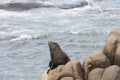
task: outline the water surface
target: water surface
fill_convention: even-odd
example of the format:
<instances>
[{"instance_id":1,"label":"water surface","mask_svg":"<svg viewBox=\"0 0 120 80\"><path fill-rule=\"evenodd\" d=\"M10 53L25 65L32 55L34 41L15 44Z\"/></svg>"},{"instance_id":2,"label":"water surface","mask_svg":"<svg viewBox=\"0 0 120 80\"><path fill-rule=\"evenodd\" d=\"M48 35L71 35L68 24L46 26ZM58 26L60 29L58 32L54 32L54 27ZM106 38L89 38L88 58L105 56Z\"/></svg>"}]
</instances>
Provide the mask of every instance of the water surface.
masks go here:
<instances>
[{"instance_id":1,"label":"water surface","mask_svg":"<svg viewBox=\"0 0 120 80\"><path fill-rule=\"evenodd\" d=\"M84 59L93 53L93 52L98 51L103 49L105 42L111 30L118 28L120 28L120 1L118 0L88 0L89 5L82 7L71 9L66 9L68 10L56 8L39 8L23 11L9 11L2 9L0 11L0 64L0 80L33 80L37 77L41 75L42 73L48 69L48 64L50 60L48 44L48 41L53 41L58 42L64 51L69 55L72 60L75 59L79 60L82 63ZM46 1L32 0L0 0L2 2L0 3L15 2L46 2L56 4L63 4L67 3L68 4L75 3L80 0L63 0L65 1L57 0L50 0Z\"/></svg>"}]
</instances>

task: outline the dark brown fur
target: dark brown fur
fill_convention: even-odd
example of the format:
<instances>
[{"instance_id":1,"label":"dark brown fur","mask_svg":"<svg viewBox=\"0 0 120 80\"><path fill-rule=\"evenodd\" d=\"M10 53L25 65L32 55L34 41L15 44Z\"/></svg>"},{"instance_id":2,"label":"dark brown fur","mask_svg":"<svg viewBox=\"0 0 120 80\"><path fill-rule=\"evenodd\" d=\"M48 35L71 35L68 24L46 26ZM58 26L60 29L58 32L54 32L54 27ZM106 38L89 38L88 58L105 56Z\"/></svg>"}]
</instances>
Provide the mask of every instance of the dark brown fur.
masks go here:
<instances>
[{"instance_id":1,"label":"dark brown fur","mask_svg":"<svg viewBox=\"0 0 120 80\"><path fill-rule=\"evenodd\" d=\"M69 60L70 62L70 59L67 55L60 47L56 42L48 42L49 47L50 51L51 62L50 60L49 65L50 69L47 71L50 72L48 71L54 69L59 65L65 65Z\"/></svg>"}]
</instances>

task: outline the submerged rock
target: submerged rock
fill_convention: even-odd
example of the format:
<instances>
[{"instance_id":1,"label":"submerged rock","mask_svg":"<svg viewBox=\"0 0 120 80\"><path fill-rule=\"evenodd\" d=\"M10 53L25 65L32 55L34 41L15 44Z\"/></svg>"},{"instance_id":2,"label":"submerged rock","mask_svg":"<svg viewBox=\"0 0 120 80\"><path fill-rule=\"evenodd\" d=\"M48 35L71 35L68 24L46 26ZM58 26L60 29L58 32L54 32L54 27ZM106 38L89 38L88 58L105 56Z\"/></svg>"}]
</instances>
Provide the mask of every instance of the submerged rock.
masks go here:
<instances>
[{"instance_id":1,"label":"submerged rock","mask_svg":"<svg viewBox=\"0 0 120 80\"><path fill-rule=\"evenodd\" d=\"M67 9L71 9L81 7L83 7L89 4L88 3L87 1L80 1L72 4L59 4L61 5L57 4L48 3L40 2L42 3L38 2L40 3L34 2L28 2L24 3L20 2L11 2L3 4L0 4L0 9L3 9L11 11L20 11L27 10L35 8L54 8Z\"/></svg>"},{"instance_id":2,"label":"submerged rock","mask_svg":"<svg viewBox=\"0 0 120 80\"><path fill-rule=\"evenodd\" d=\"M18 11L29 10L30 9L44 7L45 8L54 7L54 5L41 3L27 2L28 3L15 2L13 3L9 3L1 4L0 8L1 7L0 9L3 9L13 11Z\"/></svg>"},{"instance_id":3,"label":"submerged rock","mask_svg":"<svg viewBox=\"0 0 120 80\"><path fill-rule=\"evenodd\" d=\"M78 1L77 3L71 4L63 4L59 6L58 7L62 9L71 9L81 7L83 7L89 4L88 3L87 1Z\"/></svg>"}]
</instances>

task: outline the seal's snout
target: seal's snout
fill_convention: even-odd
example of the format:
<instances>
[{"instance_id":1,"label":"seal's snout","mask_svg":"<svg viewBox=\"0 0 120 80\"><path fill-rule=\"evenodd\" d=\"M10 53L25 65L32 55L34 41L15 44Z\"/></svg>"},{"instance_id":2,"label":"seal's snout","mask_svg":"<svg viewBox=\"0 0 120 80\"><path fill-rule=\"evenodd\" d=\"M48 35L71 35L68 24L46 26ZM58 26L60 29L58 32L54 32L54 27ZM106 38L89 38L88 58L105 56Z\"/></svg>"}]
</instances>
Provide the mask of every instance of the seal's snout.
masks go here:
<instances>
[{"instance_id":1,"label":"seal's snout","mask_svg":"<svg viewBox=\"0 0 120 80\"><path fill-rule=\"evenodd\" d=\"M51 41L48 41L48 45L50 45Z\"/></svg>"},{"instance_id":2,"label":"seal's snout","mask_svg":"<svg viewBox=\"0 0 120 80\"><path fill-rule=\"evenodd\" d=\"M53 46L58 44L56 42L48 41L48 44L50 47Z\"/></svg>"},{"instance_id":3,"label":"seal's snout","mask_svg":"<svg viewBox=\"0 0 120 80\"><path fill-rule=\"evenodd\" d=\"M48 42L49 47L52 46L53 42L49 41Z\"/></svg>"},{"instance_id":4,"label":"seal's snout","mask_svg":"<svg viewBox=\"0 0 120 80\"><path fill-rule=\"evenodd\" d=\"M55 42L50 41L49 40L48 45L50 49L55 47Z\"/></svg>"}]
</instances>

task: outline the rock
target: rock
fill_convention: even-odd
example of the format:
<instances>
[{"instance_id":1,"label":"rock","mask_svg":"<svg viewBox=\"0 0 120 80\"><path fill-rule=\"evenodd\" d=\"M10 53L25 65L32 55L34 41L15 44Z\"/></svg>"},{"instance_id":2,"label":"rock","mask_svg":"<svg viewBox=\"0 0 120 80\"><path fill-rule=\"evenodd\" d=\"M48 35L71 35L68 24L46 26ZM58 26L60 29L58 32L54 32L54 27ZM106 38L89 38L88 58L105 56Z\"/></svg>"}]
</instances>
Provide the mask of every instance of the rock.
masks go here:
<instances>
[{"instance_id":1,"label":"rock","mask_svg":"<svg viewBox=\"0 0 120 80\"><path fill-rule=\"evenodd\" d=\"M106 56L107 56L110 61L110 62L113 66L114 64L120 66L120 29L116 29L112 31L109 36L107 40L103 51Z\"/></svg>"},{"instance_id":2,"label":"rock","mask_svg":"<svg viewBox=\"0 0 120 80\"><path fill-rule=\"evenodd\" d=\"M118 65L115 65L111 66L107 68L104 69L100 68L93 69L90 73L87 80L120 80L120 67L116 66Z\"/></svg>"},{"instance_id":3,"label":"rock","mask_svg":"<svg viewBox=\"0 0 120 80\"><path fill-rule=\"evenodd\" d=\"M22 11L31 9L36 8L44 8L57 7L55 5L51 4L42 3L30 2L23 3L21 2L10 2L8 3L0 4L0 9L3 9L11 11Z\"/></svg>"},{"instance_id":4,"label":"rock","mask_svg":"<svg viewBox=\"0 0 120 80\"><path fill-rule=\"evenodd\" d=\"M120 43L118 41L117 46L117 47L114 60L114 65L118 65L120 68Z\"/></svg>"},{"instance_id":5,"label":"rock","mask_svg":"<svg viewBox=\"0 0 120 80\"><path fill-rule=\"evenodd\" d=\"M3 5L1 3L0 5L0 9L3 9Z\"/></svg>"},{"instance_id":6,"label":"rock","mask_svg":"<svg viewBox=\"0 0 120 80\"><path fill-rule=\"evenodd\" d=\"M99 52L96 52L89 57L85 59L83 63L84 75L85 79L87 79L89 73L92 69L97 68L105 68L111 65L110 64L110 63L108 59L103 53L102 51L97 51Z\"/></svg>"},{"instance_id":7,"label":"rock","mask_svg":"<svg viewBox=\"0 0 120 80\"><path fill-rule=\"evenodd\" d=\"M80 62L76 60L72 60L67 63L67 64L63 66L64 65L59 65L58 67L54 69L49 71L48 76L48 80L74 80L78 79L79 80L83 80L83 75Z\"/></svg>"},{"instance_id":8,"label":"rock","mask_svg":"<svg viewBox=\"0 0 120 80\"><path fill-rule=\"evenodd\" d=\"M94 69L90 72L87 80L101 80L104 70L105 69L100 68L96 68Z\"/></svg>"},{"instance_id":9,"label":"rock","mask_svg":"<svg viewBox=\"0 0 120 80\"><path fill-rule=\"evenodd\" d=\"M120 80L120 67L116 66L118 65L115 65L111 66L105 69L105 70L101 79L102 80Z\"/></svg>"},{"instance_id":10,"label":"rock","mask_svg":"<svg viewBox=\"0 0 120 80\"><path fill-rule=\"evenodd\" d=\"M14 3L5 3L3 8L6 10L13 10L11 11L18 10L28 10L28 9L41 7L41 4L29 2L30 3L23 3L18 2Z\"/></svg>"},{"instance_id":11,"label":"rock","mask_svg":"<svg viewBox=\"0 0 120 80\"><path fill-rule=\"evenodd\" d=\"M75 80L71 77L65 77L60 80Z\"/></svg>"},{"instance_id":12,"label":"rock","mask_svg":"<svg viewBox=\"0 0 120 80\"><path fill-rule=\"evenodd\" d=\"M88 4L88 2L86 1L77 1L76 3L68 4L63 4L59 6L58 7L62 9L71 9L81 7L87 6Z\"/></svg>"},{"instance_id":13,"label":"rock","mask_svg":"<svg viewBox=\"0 0 120 80\"><path fill-rule=\"evenodd\" d=\"M48 80L58 80L62 69L64 66L63 65L59 65L58 67L54 69L49 71L48 76Z\"/></svg>"},{"instance_id":14,"label":"rock","mask_svg":"<svg viewBox=\"0 0 120 80\"><path fill-rule=\"evenodd\" d=\"M68 4L58 4L50 3L46 3L40 2L42 3L38 2L40 3L34 2L23 2L25 3L21 2L16 2L12 1L14 2L3 3L5 4L0 4L0 9L2 9L12 11L20 11L29 10L35 8L54 8L67 9L71 9L76 8L83 7L88 5L88 2L86 1L77 1L76 3Z\"/></svg>"},{"instance_id":15,"label":"rock","mask_svg":"<svg viewBox=\"0 0 120 80\"><path fill-rule=\"evenodd\" d=\"M70 77L68 76L75 78L73 79L83 80L83 75L81 65L79 61L75 60L68 62L63 68L61 71L63 72L60 74L60 78L65 77Z\"/></svg>"}]
</instances>

